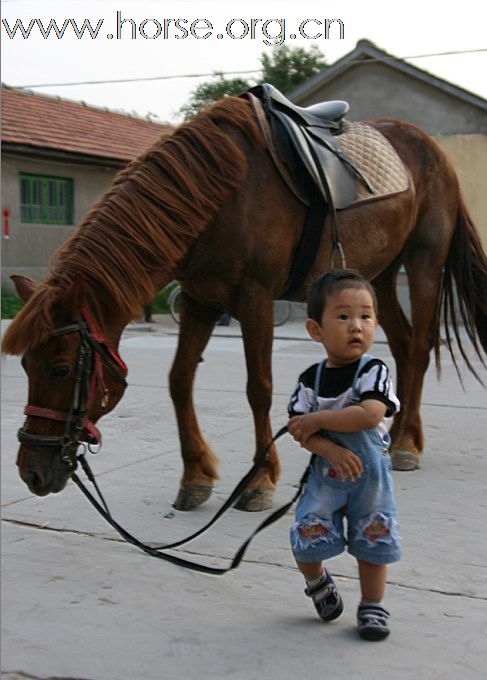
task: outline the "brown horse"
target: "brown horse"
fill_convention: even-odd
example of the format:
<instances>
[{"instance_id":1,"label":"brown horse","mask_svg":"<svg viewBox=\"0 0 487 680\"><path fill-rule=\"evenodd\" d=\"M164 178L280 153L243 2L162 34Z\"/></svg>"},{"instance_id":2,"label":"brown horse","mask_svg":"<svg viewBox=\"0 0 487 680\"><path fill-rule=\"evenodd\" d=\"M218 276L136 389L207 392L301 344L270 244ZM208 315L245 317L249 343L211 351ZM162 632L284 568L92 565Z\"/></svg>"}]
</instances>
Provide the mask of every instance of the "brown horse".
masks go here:
<instances>
[{"instance_id":1,"label":"brown horse","mask_svg":"<svg viewBox=\"0 0 487 680\"><path fill-rule=\"evenodd\" d=\"M208 498L217 475L216 458L199 430L192 399L192 387L197 363L223 310L229 311L241 323L248 374L247 395L255 419L256 445L258 452L272 439L269 417L272 393L271 358L273 335L272 302L284 289L305 219L305 209L280 177L265 146L249 101L229 96L161 140L117 176L113 185L54 257L49 275L40 284L20 276L14 278L19 295L27 303L4 334L3 351L23 355L22 363L29 377L29 405L18 457L20 476L38 496L63 489L69 474L63 441L68 410L72 416L74 382L80 353L83 318L115 359L121 332L158 290L175 277L183 283L179 344L169 380L178 421L184 468L176 507L189 510ZM417 128L400 120L370 121L394 146L410 176L409 189L389 199L358 204L340 213L341 236L349 265L374 282L379 298L380 318L397 365L399 397L403 406L393 425L393 458L395 469L415 469L424 444L419 410L423 380L432 348L439 362L441 309L447 329L446 342L452 352L451 327L466 361L459 334L458 309L468 335L481 359L487 347L487 261L460 195L457 178L448 160L431 138ZM89 411L77 425L93 432L94 423L114 407L124 392L123 382L99 360L93 365L90 391L82 405ZM275 449L240 503L242 509L259 510L269 506L280 467ZM328 223L311 272L293 299L303 301L310 281L330 263L331 241ZM409 324L397 301L394 283L401 263L407 269L413 318Z\"/></svg>"}]
</instances>

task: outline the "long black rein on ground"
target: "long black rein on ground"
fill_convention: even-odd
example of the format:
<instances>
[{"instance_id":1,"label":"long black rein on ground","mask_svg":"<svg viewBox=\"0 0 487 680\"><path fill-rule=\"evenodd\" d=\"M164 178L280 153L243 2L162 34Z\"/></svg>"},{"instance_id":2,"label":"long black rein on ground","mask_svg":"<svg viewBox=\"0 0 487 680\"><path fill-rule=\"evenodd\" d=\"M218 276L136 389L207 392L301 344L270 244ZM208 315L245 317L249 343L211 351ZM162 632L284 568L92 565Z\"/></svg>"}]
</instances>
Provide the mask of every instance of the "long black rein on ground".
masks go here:
<instances>
[{"instance_id":1,"label":"long black rein on ground","mask_svg":"<svg viewBox=\"0 0 487 680\"><path fill-rule=\"evenodd\" d=\"M117 523L112 516L83 453L77 457L89 480L93 483L99 497L98 501L74 472L70 475L72 479L89 501L111 526L127 541L152 556L192 570L215 575L220 575L237 568L242 560L249 545L256 535L285 515L298 498L306 482L309 472L309 465L299 481L298 490L291 500L266 518L240 547L232 559L230 566L225 568L212 567L196 563L162 551L176 548L198 537L211 527L237 500L265 462L269 451L273 443L288 431L286 425L279 430L270 443L256 458L253 466L237 485L226 501L209 522L200 529L184 539L165 545L154 547L140 541Z\"/></svg>"}]
</instances>

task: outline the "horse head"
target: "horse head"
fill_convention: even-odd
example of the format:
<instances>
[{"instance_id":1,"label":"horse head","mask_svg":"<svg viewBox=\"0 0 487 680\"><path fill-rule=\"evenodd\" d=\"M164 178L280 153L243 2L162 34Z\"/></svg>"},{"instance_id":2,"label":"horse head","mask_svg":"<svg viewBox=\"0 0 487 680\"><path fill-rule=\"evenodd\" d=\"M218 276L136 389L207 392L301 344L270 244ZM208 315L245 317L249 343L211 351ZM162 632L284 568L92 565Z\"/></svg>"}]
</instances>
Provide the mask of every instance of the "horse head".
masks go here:
<instances>
[{"instance_id":1,"label":"horse head","mask_svg":"<svg viewBox=\"0 0 487 680\"><path fill-rule=\"evenodd\" d=\"M22 359L22 365L28 377L28 402L24 413L28 416L18 434L20 445L17 461L20 476L34 494L41 496L61 491L76 466L79 444L100 444L101 436L94 423L114 408L123 395L126 387L126 368L117 351L105 338L93 320L87 307L84 280L78 275L67 288L59 289L49 304L49 317L51 330L33 342L27 342ZM33 302L39 284L23 276L13 276L13 280L20 298L27 305L18 315L29 314L29 301ZM4 350L9 352L13 341L7 332L4 341ZM22 317L13 332L22 330Z\"/></svg>"}]
</instances>

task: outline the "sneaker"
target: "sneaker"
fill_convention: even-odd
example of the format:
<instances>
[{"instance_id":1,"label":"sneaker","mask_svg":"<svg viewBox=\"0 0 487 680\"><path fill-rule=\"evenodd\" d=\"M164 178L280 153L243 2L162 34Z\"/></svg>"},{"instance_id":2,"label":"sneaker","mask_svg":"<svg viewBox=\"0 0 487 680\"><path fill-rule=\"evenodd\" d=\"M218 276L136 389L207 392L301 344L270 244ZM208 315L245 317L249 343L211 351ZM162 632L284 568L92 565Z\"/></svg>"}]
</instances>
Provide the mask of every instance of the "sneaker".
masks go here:
<instances>
[{"instance_id":1,"label":"sneaker","mask_svg":"<svg viewBox=\"0 0 487 680\"><path fill-rule=\"evenodd\" d=\"M339 617L343 611L343 601L330 574L328 572L323 577L321 582L314 586L305 589L305 594L312 599L316 610L321 619L325 621L331 621Z\"/></svg>"},{"instance_id":2,"label":"sneaker","mask_svg":"<svg viewBox=\"0 0 487 680\"><path fill-rule=\"evenodd\" d=\"M364 639L373 641L377 640L381 640L388 636L390 632L388 625L389 613L382 605L376 604L365 604L361 603L358 608L357 614L358 628L359 635Z\"/></svg>"}]
</instances>

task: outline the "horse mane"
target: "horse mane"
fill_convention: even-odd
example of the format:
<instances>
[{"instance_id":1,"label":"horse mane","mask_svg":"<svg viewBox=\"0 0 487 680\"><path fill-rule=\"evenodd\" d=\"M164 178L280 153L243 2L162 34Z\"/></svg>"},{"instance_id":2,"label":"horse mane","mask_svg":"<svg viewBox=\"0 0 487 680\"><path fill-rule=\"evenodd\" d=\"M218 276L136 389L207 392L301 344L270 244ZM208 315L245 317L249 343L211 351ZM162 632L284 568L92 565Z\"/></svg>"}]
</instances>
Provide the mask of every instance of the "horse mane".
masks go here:
<instances>
[{"instance_id":1,"label":"horse mane","mask_svg":"<svg viewBox=\"0 0 487 680\"><path fill-rule=\"evenodd\" d=\"M30 299L10 324L2 343L2 351L11 354L21 354L28 348L39 346L53 328L53 308L77 274L81 274L86 285L88 307L96 322L103 327L103 306L123 310L124 316L134 318L140 315L142 305L150 301L156 293L154 279L157 272L172 271L186 254L190 245L216 215L233 190L241 183L247 170L247 159L230 132L236 130L252 142L262 144L262 138L249 101L235 97L226 97L176 129L171 135L162 137L145 153L117 174L110 188L88 213L72 234L54 253L49 263L49 272Z\"/></svg>"}]
</instances>

